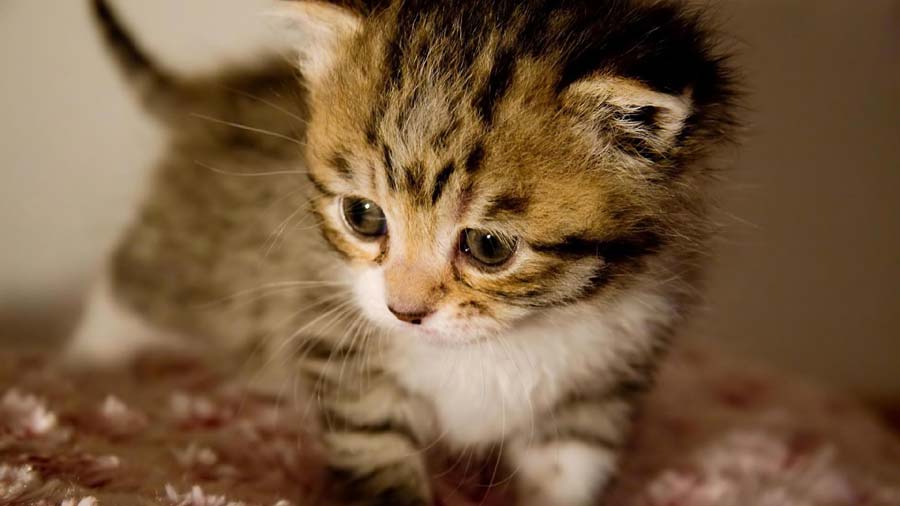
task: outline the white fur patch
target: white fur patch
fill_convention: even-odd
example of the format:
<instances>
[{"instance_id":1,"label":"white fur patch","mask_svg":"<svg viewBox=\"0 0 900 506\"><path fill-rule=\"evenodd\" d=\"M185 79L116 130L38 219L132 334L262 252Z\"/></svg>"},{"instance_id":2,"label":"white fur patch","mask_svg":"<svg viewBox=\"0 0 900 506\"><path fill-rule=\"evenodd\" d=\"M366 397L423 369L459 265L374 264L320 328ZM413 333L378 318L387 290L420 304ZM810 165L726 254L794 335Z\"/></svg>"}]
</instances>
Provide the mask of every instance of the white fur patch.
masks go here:
<instances>
[{"instance_id":1,"label":"white fur patch","mask_svg":"<svg viewBox=\"0 0 900 506\"><path fill-rule=\"evenodd\" d=\"M66 363L73 366L90 366L113 367L123 365L141 351L154 348L177 346L180 340L174 336L155 328L117 301L112 291L109 278L105 276L93 287L80 322L64 351L63 358Z\"/></svg>"},{"instance_id":2,"label":"white fur patch","mask_svg":"<svg viewBox=\"0 0 900 506\"><path fill-rule=\"evenodd\" d=\"M585 384L598 385L615 379L610 376L610 365L620 365L624 355L648 350L653 345L652 326L670 321L675 316L673 308L664 295L646 286L637 286L616 303L604 308L586 304L555 310L551 315L474 344L453 346L411 336L395 336L394 359L387 364L405 388L430 400L434 406L441 432L451 444L463 447L490 444L516 433L527 439L537 423L546 421L547 413L565 394Z\"/></svg>"},{"instance_id":3,"label":"white fur patch","mask_svg":"<svg viewBox=\"0 0 900 506\"><path fill-rule=\"evenodd\" d=\"M614 472L617 464L615 455L607 449L586 445L576 441L561 441L538 447L516 448L511 453L511 464L516 473L520 506L588 506L594 504L598 494L605 486Z\"/></svg>"}]
</instances>

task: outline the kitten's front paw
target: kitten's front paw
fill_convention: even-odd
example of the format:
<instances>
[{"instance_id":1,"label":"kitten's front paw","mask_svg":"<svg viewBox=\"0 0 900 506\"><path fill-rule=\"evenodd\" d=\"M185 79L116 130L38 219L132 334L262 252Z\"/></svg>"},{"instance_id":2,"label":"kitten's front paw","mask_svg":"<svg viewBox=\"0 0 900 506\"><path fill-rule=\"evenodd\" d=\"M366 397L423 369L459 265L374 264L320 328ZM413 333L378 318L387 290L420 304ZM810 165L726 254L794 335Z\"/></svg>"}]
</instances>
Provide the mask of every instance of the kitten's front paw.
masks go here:
<instances>
[{"instance_id":1,"label":"kitten's front paw","mask_svg":"<svg viewBox=\"0 0 900 506\"><path fill-rule=\"evenodd\" d=\"M576 441L555 441L541 445L522 448L515 452L515 462L518 467L518 497L517 506L590 506L595 505L615 472L618 452L606 446Z\"/></svg>"}]
</instances>

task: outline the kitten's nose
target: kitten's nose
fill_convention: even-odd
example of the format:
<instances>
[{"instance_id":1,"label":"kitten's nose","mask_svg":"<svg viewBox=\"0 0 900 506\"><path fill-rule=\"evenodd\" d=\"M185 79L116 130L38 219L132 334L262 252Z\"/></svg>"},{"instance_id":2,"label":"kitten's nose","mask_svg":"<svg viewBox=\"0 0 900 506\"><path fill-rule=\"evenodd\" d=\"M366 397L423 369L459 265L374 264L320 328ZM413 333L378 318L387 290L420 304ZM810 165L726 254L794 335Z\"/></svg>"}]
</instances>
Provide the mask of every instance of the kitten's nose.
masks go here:
<instances>
[{"instance_id":1,"label":"kitten's nose","mask_svg":"<svg viewBox=\"0 0 900 506\"><path fill-rule=\"evenodd\" d=\"M395 317L400 320L415 325L419 325L422 323L423 319L433 313L433 310L429 309L420 310L411 312L398 310L388 304L388 308Z\"/></svg>"}]
</instances>

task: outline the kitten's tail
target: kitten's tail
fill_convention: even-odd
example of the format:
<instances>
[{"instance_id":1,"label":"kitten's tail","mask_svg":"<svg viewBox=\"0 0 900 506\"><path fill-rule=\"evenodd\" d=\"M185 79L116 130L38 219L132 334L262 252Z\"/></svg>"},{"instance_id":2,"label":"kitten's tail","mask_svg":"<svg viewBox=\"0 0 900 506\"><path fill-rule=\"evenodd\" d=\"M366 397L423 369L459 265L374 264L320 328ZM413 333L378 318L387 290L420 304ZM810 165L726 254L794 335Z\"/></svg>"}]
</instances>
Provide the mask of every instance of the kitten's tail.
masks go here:
<instances>
[{"instance_id":1,"label":"kitten's tail","mask_svg":"<svg viewBox=\"0 0 900 506\"><path fill-rule=\"evenodd\" d=\"M148 111L164 121L172 119L172 115L178 111L185 99L183 86L177 78L162 68L141 46L133 37L106 0L92 0L93 14L108 51L115 61L120 73L134 90Z\"/></svg>"}]
</instances>

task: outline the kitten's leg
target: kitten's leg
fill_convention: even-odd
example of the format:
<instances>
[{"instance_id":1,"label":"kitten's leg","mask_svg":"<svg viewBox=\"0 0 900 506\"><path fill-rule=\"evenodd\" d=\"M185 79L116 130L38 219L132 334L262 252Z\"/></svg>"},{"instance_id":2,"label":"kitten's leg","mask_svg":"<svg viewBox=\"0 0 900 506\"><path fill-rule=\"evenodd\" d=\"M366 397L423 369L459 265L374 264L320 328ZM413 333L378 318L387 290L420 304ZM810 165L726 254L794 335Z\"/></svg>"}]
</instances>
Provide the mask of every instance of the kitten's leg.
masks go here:
<instances>
[{"instance_id":1,"label":"kitten's leg","mask_svg":"<svg viewBox=\"0 0 900 506\"><path fill-rule=\"evenodd\" d=\"M143 350L164 347L173 347L178 345L178 339L153 326L119 301L114 295L109 277L104 275L93 287L77 328L63 350L62 358L65 364L77 367L114 367L123 365Z\"/></svg>"},{"instance_id":2,"label":"kitten's leg","mask_svg":"<svg viewBox=\"0 0 900 506\"><path fill-rule=\"evenodd\" d=\"M314 391L319 399L328 463L339 496L346 504L372 506L431 506L432 494L424 459L411 423L417 408L414 401L387 377L357 369L352 365L346 365L346 369L354 369L355 373L348 373L342 364L326 365L333 361L323 356L316 364L319 387ZM303 368L308 370L311 362L307 358ZM352 362L354 358L342 357Z\"/></svg>"},{"instance_id":3,"label":"kitten's leg","mask_svg":"<svg viewBox=\"0 0 900 506\"><path fill-rule=\"evenodd\" d=\"M401 431L366 428L349 428L345 430L327 432L325 439L329 462L329 469L338 489L338 496L348 504L356 506L430 506L432 502L427 474L416 444L408 439Z\"/></svg>"},{"instance_id":4,"label":"kitten's leg","mask_svg":"<svg viewBox=\"0 0 900 506\"><path fill-rule=\"evenodd\" d=\"M616 472L619 453L628 434L632 409L631 402L623 399L593 400L579 398L558 406L553 415L547 415L547 425L537 428L535 435L511 445L509 456L510 464L516 473L519 506L593 506Z\"/></svg>"}]
</instances>

